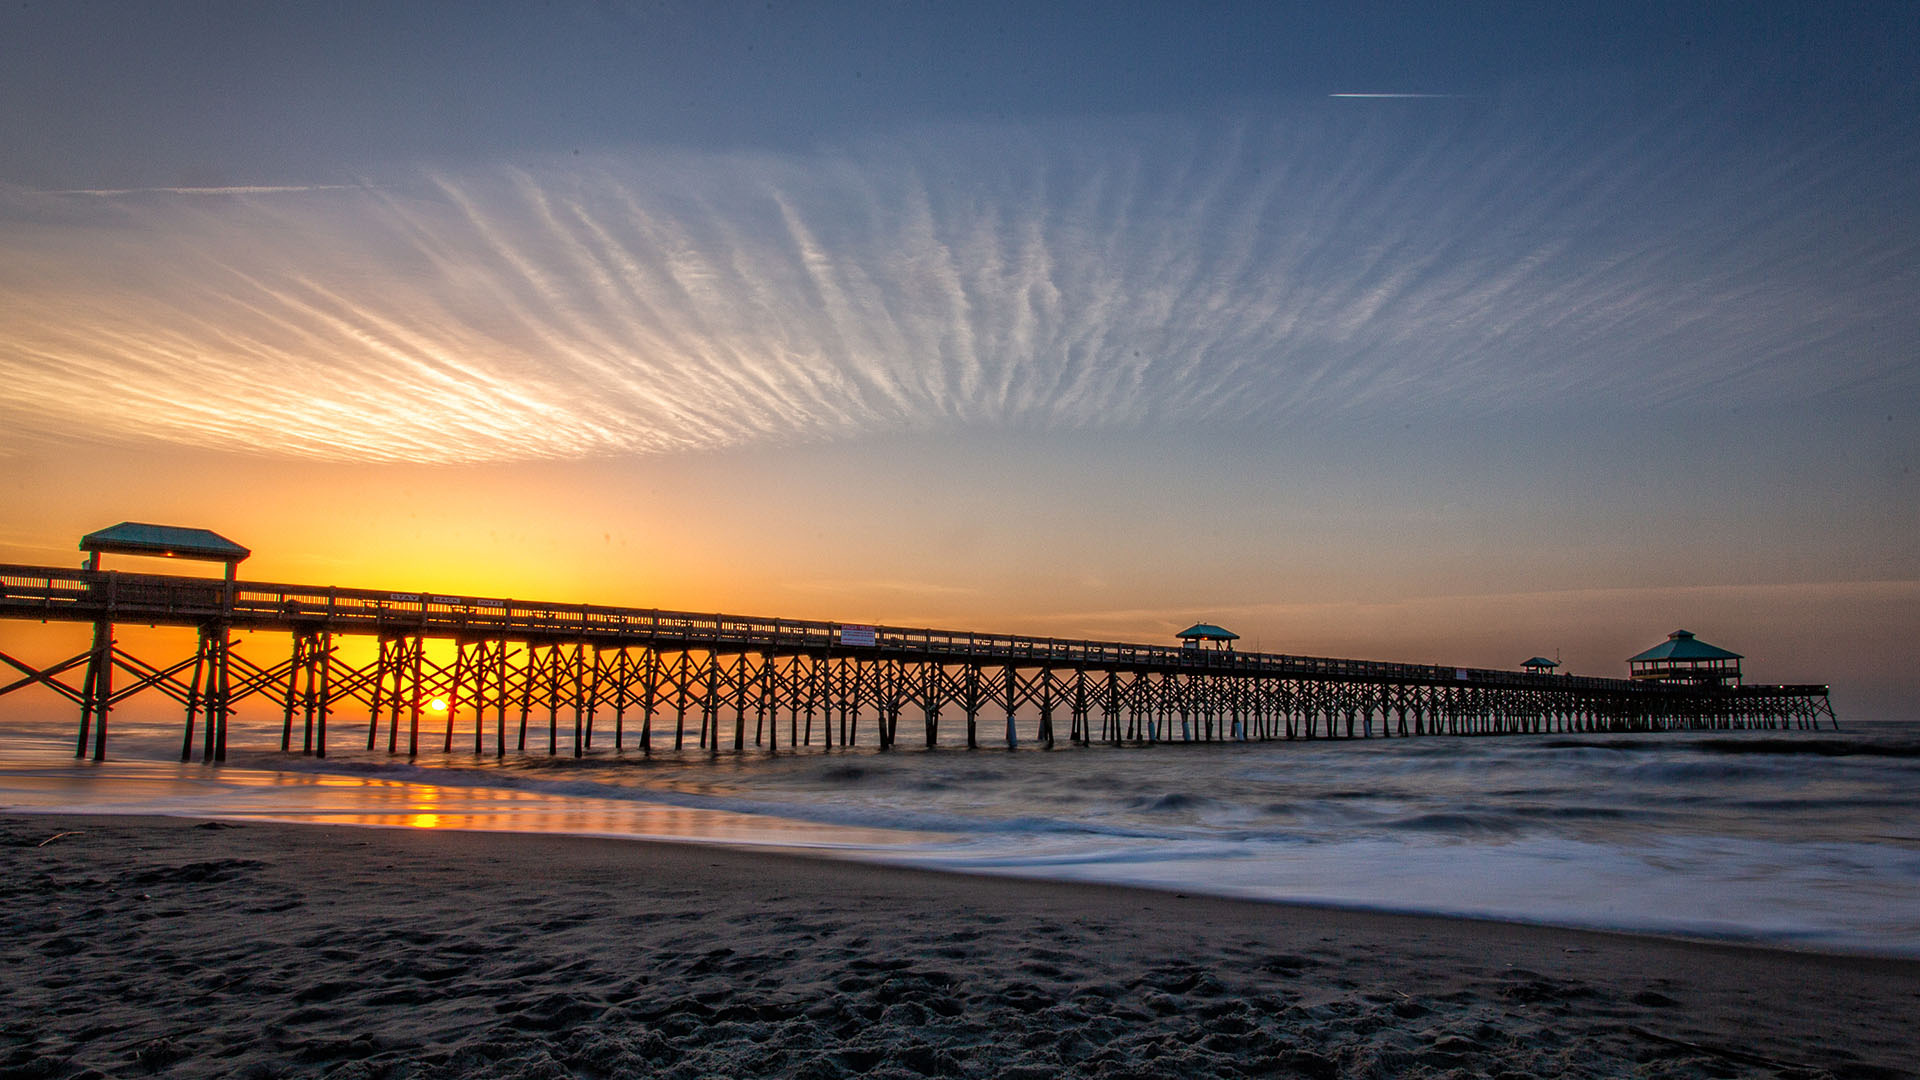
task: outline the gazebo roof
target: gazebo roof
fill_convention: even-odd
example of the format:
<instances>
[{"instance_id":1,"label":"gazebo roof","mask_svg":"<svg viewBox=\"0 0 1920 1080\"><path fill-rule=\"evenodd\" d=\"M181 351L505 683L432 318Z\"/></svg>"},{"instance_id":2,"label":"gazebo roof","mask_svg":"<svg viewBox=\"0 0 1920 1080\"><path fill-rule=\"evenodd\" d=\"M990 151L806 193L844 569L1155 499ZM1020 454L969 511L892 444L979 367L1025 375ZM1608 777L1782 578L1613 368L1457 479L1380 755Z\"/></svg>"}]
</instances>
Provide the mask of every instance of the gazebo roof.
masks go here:
<instances>
[{"instance_id":1,"label":"gazebo roof","mask_svg":"<svg viewBox=\"0 0 1920 1080\"><path fill-rule=\"evenodd\" d=\"M251 551L209 530L132 522L123 523L88 534L79 543L80 550L89 552L184 558L229 563L236 563L250 557Z\"/></svg>"},{"instance_id":2,"label":"gazebo roof","mask_svg":"<svg viewBox=\"0 0 1920 1080\"><path fill-rule=\"evenodd\" d=\"M1214 624L1202 623L1198 623L1178 633L1176 637L1189 640L1239 640L1239 635Z\"/></svg>"},{"instance_id":3,"label":"gazebo roof","mask_svg":"<svg viewBox=\"0 0 1920 1080\"><path fill-rule=\"evenodd\" d=\"M1536 656L1522 663L1522 668L1531 668L1538 667L1555 668L1559 666L1558 662L1540 656Z\"/></svg>"},{"instance_id":4,"label":"gazebo roof","mask_svg":"<svg viewBox=\"0 0 1920 1080\"><path fill-rule=\"evenodd\" d=\"M1669 635L1666 641L1630 658L1629 663L1665 660L1714 660L1743 659L1742 655L1720 648L1699 640L1688 630L1676 630Z\"/></svg>"}]
</instances>

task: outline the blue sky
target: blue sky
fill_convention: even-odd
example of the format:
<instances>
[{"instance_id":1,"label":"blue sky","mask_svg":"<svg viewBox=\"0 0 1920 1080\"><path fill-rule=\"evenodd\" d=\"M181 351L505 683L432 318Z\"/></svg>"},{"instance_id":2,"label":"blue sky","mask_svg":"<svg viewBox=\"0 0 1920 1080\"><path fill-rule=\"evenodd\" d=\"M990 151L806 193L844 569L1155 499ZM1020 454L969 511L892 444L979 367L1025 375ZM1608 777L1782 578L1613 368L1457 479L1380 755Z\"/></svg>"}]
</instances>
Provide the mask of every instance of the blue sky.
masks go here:
<instances>
[{"instance_id":1,"label":"blue sky","mask_svg":"<svg viewBox=\"0 0 1920 1080\"><path fill-rule=\"evenodd\" d=\"M1913 477L1920 326L1920 9L1910 5L1046 5L553 4L548 6L31 4L0 15L0 419L15 481L0 537L12 559L65 561L77 534L126 517L247 530L265 576L360 580L439 572L438 589L569 589L610 601L1151 639L1207 615L1274 649L1505 665L1560 645L1575 670L1602 674L1679 624L1748 654L1763 678L1834 680L1877 709L1909 709L1916 689L1900 668L1920 627L1920 498Z\"/></svg>"},{"instance_id":2,"label":"blue sky","mask_svg":"<svg viewBox=\"0 0 1920 1080\"><path fill-rule=\"evenodd\" d=\"M103 3L26 4L10 11L1 86L11 106L5 125L15 181L61 188L195 182L313 182L423 158L494 163L514 155L653 145L805 148L929 122L1027 121L1255 109L1344 89L1487 95L1608 93L1615 108L1646 108L1737 79L1758 131L1789 110L1819 116L1912 106L1916 17L1910 5L1486 4L748 4L556 3L539 5Z\"/></svg>"}]
</instances>

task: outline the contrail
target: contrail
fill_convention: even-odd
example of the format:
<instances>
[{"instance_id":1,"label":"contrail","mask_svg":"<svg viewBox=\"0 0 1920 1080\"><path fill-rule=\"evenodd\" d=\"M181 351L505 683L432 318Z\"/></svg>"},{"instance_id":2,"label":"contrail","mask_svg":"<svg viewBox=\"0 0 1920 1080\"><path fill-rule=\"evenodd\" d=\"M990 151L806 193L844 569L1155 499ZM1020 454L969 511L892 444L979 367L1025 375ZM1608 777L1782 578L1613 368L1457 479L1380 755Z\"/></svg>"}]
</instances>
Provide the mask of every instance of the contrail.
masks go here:
<instances>
[{"instance_id":1,"label":"contrail","mask_svg":"<svg viewBox=\"0 0 1920 1080\"><path fill-rule=\"evenodd\" d=\"M1332 98L1361 99L1458 99L1468 96L1459 94L1438 93L1386 92L1368 91L1370 92L1334 92L1327 95Z\"/></svg>"}]
</instances>

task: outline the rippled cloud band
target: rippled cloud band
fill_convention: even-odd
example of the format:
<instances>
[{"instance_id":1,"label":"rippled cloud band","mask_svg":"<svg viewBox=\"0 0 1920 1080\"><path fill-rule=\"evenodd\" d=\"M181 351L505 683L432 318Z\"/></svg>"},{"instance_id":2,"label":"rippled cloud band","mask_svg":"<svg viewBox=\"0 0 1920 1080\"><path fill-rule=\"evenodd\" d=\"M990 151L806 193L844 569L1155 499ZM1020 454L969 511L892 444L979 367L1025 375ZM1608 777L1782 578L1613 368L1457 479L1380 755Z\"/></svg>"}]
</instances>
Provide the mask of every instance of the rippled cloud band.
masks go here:
<instances>
[{"instance_id":1,"label":"rippled cloud band","mask_svg":"<svg viewBox=\"0 0 1920 1080\"><path fill-rule=\"evenodd\" d=\"M1335 103L1299 116L1187 127L1147 120L1067 129L949 129L810 156L649 151L591 154L521 166L418 169L361 184L59 192L0 191L0 423L22 438L139 439L330 460L463 462L661 452L947 428L1165 427L1441 409L1486 414L1549 403L1777 402L1812 393L1913 391L1917 251L1911 219L1875 220L1908 160L1888 160L1886 176L1847 175L1817 142L1782 160L1702 119L1610 128L1596 115L1574 140L1540 117L1485 102Z\"/></svg>"}]
</instances>

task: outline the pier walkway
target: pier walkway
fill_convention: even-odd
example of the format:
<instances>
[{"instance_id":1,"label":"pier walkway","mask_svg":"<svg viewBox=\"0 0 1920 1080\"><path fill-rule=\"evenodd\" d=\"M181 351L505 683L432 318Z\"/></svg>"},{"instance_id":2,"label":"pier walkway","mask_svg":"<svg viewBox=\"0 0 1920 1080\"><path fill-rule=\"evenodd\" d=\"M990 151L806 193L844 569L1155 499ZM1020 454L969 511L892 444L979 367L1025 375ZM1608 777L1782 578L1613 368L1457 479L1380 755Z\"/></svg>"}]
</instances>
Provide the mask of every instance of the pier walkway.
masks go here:
<instances>
[{"instance_id":1,"label":"pier walkway","mask_svg":"<svg viewBox=\"0 0 1920 1080\"><path fill-rule=\"evenodd\" d=\"M0 618L93 624L94 643L87 651L41 667L0 652L19 677L0 687L0 696L34 687L50 688L81 708L75 755L104 758L111 710L136 692L161 692L185 707L181 760L224 761L229 716L241 701L263 698L283 721L281 749L324 756L345 711L360 717L352 737L393 753L526 751L531 728L537 749L581 755L595 747L706 750L765 748L854 745L866 730L881 749L900 745L902 718L919 723L926 747L942 745L942 717L963 719L966 747L978 747L989 723L1009 746L1026 736L1052 747L1058 737L1079 745L1548 732L1810 727L1835 720L1825 685L1705 686L1372 661L811 621L0 564ZM198 632L193 655L156 665L130 655L113 639L115 625L188 627ZM281 659L257 662L237 650L235 631L286 635ZM347 638L365 638L374 656L358 666L338 655Z\"/></svg>"}]
</instances>

